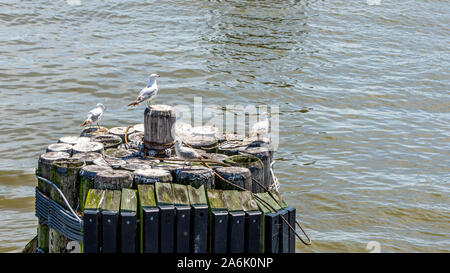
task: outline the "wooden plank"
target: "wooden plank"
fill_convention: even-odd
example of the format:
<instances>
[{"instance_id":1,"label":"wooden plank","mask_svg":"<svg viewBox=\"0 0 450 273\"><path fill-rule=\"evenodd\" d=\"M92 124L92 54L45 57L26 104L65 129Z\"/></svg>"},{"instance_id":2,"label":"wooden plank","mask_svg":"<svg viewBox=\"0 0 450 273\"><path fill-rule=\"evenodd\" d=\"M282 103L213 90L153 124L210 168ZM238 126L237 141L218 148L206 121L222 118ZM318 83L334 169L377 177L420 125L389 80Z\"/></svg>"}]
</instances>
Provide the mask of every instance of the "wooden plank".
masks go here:
<instances>
[{"instance_id":1,"label":"wooden plank","mask_svg":"<svg viewBox=\"0 0 450 273\"><path fill-rule=\"evenodd\" d=\"M122 188L121 204L120 211L123 212L136 212L137 210L137 191L132 189L124 188L123 190Z\"/></svg>"},{"instance_id":2,"label":"wooden plank","mask_svg":"<svg viewBox=\"0 0 450 273\"><path fill-rule=\"evenodd\" d=\"M103 211L107 211L118 212L120 209L121 199L121 195L122 195L121 191L113 190L106 190L105 193L105 197L104 201L102 205L102 209Z\"/></svg>"},{"instance_id":3,"label":"wooden plank","mask_svg":"<svg viewBox=\"0 0 450 273\"><path fill-rule=\"evenodd\" d=\"M174 202L174 196L171 184L169 183L160 183L156 182L155 184L155 188L156 200L158 205L166 205L173 204Z\"/></svg>"},{"instance_id":4,"label":"wooden plank","mask_svg":"<svg viewBox=\"0 0 450 273\"><path fill-rule=\"evenodd\" d=\"M276 191L272 189L268 191L269 192L271 196L277 203L281 208L285 208L288 207L287 203L284 201L279 192Z\"/></svg>"},{"instance_id":5,"label":"wooden plank","mask_svg":"<svg viewBox=\"0 0 450 273\"><path fill-rule=\"evenodd\" d=\"M255 199L250 191L240 191L240 197L242 204L243 210L246 211L255 211L259 210L258 204L257 204Z\"/></svg>"},{"instance_id":6,"label":"wooden plank","mask_svg":"<svg viewBox=\"0 0 450 273\"><path fill-rule=\"evenodd\" d=\"M140 206L144 208L149 207L156 207L157 203L156 201L155 190L155 186L151 184L142 184L138 185L139 198Z\"/></svg>"},{"instance_id":7,"label":"wooden plank","mask_svg":"<svg viewBox=\"0 0 450 273\"><path fill-rule=\"evenodd\" d=\"M239 191L235 190L227 190L222 192L223 199L227 207L228 211L243 211L243 207L241 201Z\"/></svg>"},{"instance_id":8,"label":"wooden plank","mask_svg":"<svg viewBox=\"0 0 450 273\"><path fill-rule=\"evenodd\" d=\"M105 198L105 193L107 193L103 190L95 189L90 189L88 192L85 205L84 208L84 210L90 209L91 210L100 210L103 205L103 202Z\"/></svg>"},{"instance_id":9,"label":"wooden plank","mask_svg":"<svg viewBox=\"0 0 450 273\"><path fill-rule=\"evenodd\" d=\"M208 204L211 210L225 210L228 208L227 207L223 199L222 192L222 190L207 189L207 194Z\"/></svg>"},{"instance_id":10,"label":"wooden plank","mask_svg":"<svg viewBox=\"0 0 450 273\"><path fill-rule=\"evenodd\" d=\"M172 183L172 189L174 197L173 201L174 205L184 205L188 206L190 205L188 191L186 186L184 185Z\"/></svg>"},{"instance_id":11,"label":"wooden plank","mask_svg":"<svg viewBox=\"0 0 450 273\"><path fill-rule=\"evenodd\" d=\"M196 188L190 185L187 186L190 204L193 205L205 205L207 204L207 200L205 192L205 188L204 185L203 185L198 188Z\"/></svg>"}]
</instances>

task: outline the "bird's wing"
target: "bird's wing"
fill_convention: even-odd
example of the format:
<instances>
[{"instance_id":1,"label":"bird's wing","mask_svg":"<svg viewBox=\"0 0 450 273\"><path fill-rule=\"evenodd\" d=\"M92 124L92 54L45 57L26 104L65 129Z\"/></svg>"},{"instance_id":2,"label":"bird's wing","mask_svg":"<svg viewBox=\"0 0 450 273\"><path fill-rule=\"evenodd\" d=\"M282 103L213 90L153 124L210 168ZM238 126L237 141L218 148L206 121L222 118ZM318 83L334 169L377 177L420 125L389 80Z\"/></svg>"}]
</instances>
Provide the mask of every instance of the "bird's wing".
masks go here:
<instances>
[{"instance_id":1,"label":"bird's wing","mask_svg":"<svg viewBox=\"0 0 450 273\"><path fill-rule=\"evenodd\" d=\"M97 107L93 109L88 113L87 118L91 119L95 119L99 118L102 114L103 113L103 109L100 108L102 107Z\"/></svg>"},{"instance_id":2,"label":"bird's wing","mask_svg":"<svg viewBox=\"0 0 450 273\"><path fill-rule=\"evenodd\" d=\"M255 124L254 125L252 128L252 132L256 133L260 133L267 132L269 127L269 123L267 119L262 121L261 121Z\"/></svg>"},{"instance_id":3,"label":"bird's wing","mask_svg":"<svg viewBox=\"0 0 450 273\"><path fill-rule=\"evenodd\" d=\"M152 97L157 93L158 89L153 84L151 87L147 87L143 88L139 94L139 98L140 97L144 100L145 100Z\"/></svg>"}]
</instances>

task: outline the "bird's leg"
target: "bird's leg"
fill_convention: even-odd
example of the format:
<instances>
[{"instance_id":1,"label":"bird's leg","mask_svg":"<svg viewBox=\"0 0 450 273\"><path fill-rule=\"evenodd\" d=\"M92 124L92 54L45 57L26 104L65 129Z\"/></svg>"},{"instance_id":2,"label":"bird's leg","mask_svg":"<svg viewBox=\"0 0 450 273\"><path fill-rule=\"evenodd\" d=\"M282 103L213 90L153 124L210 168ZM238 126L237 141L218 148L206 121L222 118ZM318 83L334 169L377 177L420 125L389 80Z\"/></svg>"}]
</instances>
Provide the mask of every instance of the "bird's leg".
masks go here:
<instances>
[{"instance_id":1,"label":"bird's leg","mask_svg":"<svg viewBox=\"0 0 450 273\"><path fill-rule=\"evenodd\" d=\"M99 130L100 128L99 123L97 121L97 126Z\"/></svg>"}]
</instances>

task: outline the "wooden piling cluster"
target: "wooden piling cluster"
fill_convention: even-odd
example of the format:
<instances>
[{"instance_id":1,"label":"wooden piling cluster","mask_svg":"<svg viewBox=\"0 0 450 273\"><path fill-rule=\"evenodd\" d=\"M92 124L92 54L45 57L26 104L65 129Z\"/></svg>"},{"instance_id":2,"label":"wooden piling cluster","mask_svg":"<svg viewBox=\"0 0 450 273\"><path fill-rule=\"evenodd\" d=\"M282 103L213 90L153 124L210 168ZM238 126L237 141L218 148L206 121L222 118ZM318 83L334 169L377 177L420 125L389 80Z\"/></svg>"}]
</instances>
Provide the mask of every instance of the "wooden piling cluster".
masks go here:
<instances>
[{"instance_id":1,"label":"wooden piling cluster","mask_svg":"<svg viewBox=\"0 0 450 273\"><path fill-rule=\"evenodd\" d=\"M176 118L172 106L156 105L145 110L143 124L108 129L104 127L86 127L79 136L61 137L57 143L49 145L46 153L39 157L37 175L50 180L60 189L70 206L83 221L83 241L79 242L79 251L89 253L228 253L295 252L295 235L281 218L288 219L291 226L295 226L295 208L287 206L277 192L267 191L273 182L270 170L273 154L268 145L256 144L247 138L234 135L216 136L202 132L201 128L195 128L191 133L175 131ZM57 230L48 227L44 219L39 219L37 242L39 249L45 252L74 252L73 243ZM173 147L173 142L177 137L203 156L186 167L181 160L177 159ZM37 188L40 192L63 207L69 209L58 191L52 186L39 180Z\"/></svg>"}]
</instances>

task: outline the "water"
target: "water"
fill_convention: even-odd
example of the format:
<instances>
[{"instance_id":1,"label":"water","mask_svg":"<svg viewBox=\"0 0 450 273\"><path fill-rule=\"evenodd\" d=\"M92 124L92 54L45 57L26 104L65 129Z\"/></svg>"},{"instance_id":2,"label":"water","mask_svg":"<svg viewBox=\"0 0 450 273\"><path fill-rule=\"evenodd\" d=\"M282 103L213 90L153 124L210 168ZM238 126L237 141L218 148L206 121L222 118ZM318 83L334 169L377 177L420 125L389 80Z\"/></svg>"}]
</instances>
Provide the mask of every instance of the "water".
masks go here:
<instances>
[{"instance_id":1,"label":"water","mask_svg":"<svg viewBox=\"0 0 450 273\"><path fill-rule=\"evenodd\" d=\"M108 107L101 124L108 127L142 122L143 107L133 110L125 106L145 84L148 74L160 73L160 93L155 102L170 104L193 104L193 96L203 96L203 104L268 104L280 106L280 145L276 155L275 171L282 184L281 192L288 203L297 207L298 218L313 239L313 245L308 247L297 242L297 252L366 252L367 243L375 241L383 252L449 252L450 204L449 198L450 162L450 49L450 6L446 0L381 1L379 5L368 5L365 0L335 1L148 1L80 1L80 5L70 5L65 1L0 1L0 252L18 252L35 235L37 222L34 216L34 187L36 183L33 173L38 157L48 145L64 135L76 135L85 113L101 101Z\"/></svg>"}]
</instances>

